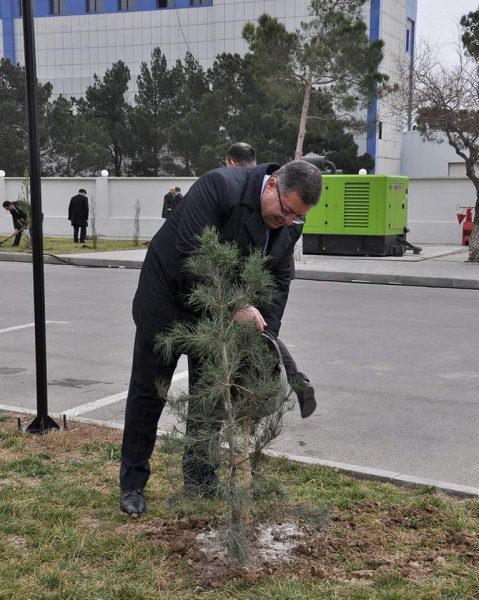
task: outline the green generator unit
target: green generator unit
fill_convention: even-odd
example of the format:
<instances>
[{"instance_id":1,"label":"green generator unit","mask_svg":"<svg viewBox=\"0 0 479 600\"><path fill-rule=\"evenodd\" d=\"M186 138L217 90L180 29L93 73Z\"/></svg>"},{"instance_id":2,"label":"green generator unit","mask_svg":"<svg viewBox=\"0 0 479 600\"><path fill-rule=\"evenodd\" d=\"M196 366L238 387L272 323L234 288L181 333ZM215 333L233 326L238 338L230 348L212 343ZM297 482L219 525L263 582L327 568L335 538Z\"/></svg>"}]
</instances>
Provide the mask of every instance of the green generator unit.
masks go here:
<instances>
[{"instance_id":1,"label":"green generator unit","mask_svg":"<svg viewBox=\"0 0 479 600\"><path fill-rule=\"evenodd\" d=\"M323 190L320 203L308 212L303 231L303 253L308 254L331 254L393 256L403 256L405 246L415 248L406 241L408 198L408 178L399 176L371 175L334 175L323 175Z\"/></svg>"}]
</instances>

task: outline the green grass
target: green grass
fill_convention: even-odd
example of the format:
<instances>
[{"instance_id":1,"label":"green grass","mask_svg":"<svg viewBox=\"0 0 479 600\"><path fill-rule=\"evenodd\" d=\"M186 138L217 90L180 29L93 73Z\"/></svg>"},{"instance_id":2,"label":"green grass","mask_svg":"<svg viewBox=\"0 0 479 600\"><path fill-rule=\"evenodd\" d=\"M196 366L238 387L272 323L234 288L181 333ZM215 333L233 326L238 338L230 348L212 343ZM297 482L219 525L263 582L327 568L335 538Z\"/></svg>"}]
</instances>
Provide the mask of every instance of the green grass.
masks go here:
<instances>
[{"instance_id":1,"label":"green grass","mask_svg":"<svg viewBox=\"0 0 479 600\"><path fill-rule=\"evenodd\" d=\"M96 251L100 252L120 250L140 249L145 248L146 240L140 240L138 246L135 247L132 240L126 240L99 238L97 241L97 247L94 251L92 242L89 238L84 245L74 243L72 238L56 237L45 237L43 241L43 249L45 254L63 254L92 252ZM0 245L0 252L26 252L24 245L24 237L19 247L12 247L13 238L4 244ZM5 240L7 236L0 236L0 241Z\"/></svg>"},{"instance_id":2,"label":"green grass","mask_svg":"<svg viewBox=\"0 0 479 600\"><path fill-rule=\"evenodd\" d=\"M121 432L79 423L67 431L54 431L41 437L18 432L14 415L0 416L0 600L178 600L200 598L211 600L309 600L313 599L356 600L477 600L479 596L479 501L452 499L431 489L404 489L387 484L354 479L332 469L302 465L283 459L266 459L263 473L271 483L264 486L264 497L260 500L254 523L265 521L299 503L312 507L329 506L332 520L327 530L316 535L312 554L249 577L239 569L224 572L223 577L206 582L201 569L195 568L191 560L174 552L162 533L164 525L180 535L179 518L194 515L194 519L221 514L219 501L183 500L170 504L171 484L166 477L166 459L180 463L180 455L167 456L157 450L152 461L153 474L147 489L148 513L139 520L130 519L119 511L117 486Z\"/></svg>"}]
</instances>

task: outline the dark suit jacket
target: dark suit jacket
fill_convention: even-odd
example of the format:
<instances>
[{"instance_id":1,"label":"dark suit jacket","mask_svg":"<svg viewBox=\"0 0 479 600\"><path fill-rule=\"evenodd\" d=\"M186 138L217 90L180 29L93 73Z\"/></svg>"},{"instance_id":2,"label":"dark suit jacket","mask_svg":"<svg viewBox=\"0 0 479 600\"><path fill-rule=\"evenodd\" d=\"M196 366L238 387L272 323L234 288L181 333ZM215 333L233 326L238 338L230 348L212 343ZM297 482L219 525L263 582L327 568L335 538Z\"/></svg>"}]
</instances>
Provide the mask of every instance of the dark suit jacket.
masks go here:
<instances>
[{"instance_id":1,"label":"dark suit jacket","mask_svg":"<svg viewBox=\"0 0 479 600\"><path fill-rule=\"evenodd\" d=\"M156 333L164 331L176 320L194 320L194 316L181 300L189 290L190 280L183 269L187 258L198 252L199 244L197 237L208 226L215 226L224 241L236 242L242 255L248 255L254 249L264 249L266 241L266 229L260 213L260 199L264 175L277 171L278 165L270 163L253 168L242 167L214 169L198 179L175 209L167 221L151 240L140 275L138 288L133 303L133 315L136 325L144 336L151 339ZM270 231L267 266L275 279L277 293L273 306L261 310L268 325L267 330L277 337L288 296L293 250L301 231L293 226L284 226Z\"/></svg>"},{"instance_id":2,"label":"dark suit jacket","mask_svg":"<svg viewBox=\"0 0 479 600\"><path fill-rule=\"evenodd\" d=\"M27 216L25 212L17 202L13 202L14 208L10 213L12 217L14 229L19 230L23 229L27 223Z\"/></svg>"},{"instance_id":3,"label":"dark suit jacket","mask_svg":"<svg viewBox=\"0 0 479 600\"><path fill-rule=\"evenodd\" d=\"M180 192L176 192L178 193L175 193L173 204L173 208L184 198L183 194Z\"/></svg>"},{"instance_id":4,"label":"dark suit jacket","mask_svg":"<svg viewBox=\"0 0 479 600\"><path fill-rule=\"evenodd\" d=\"M164 197L164 199L162 211L162 218L166 218L165 219L169 218L169 217L174 206L174 203L175 195L168 192Z\"/></svg>"},{"instance_id":5,"label":"dark suit jacket","mask_svg":"<svg viewBox=\"0 0 479 600\"><path fill-rule=\"evenodd\" d=\"M88 200L86 196L82 194L77 194L71 198L69 206L68 214L68 218L71 222L71 225L82 226L86 226L89 215L89 211Z\"/></svg>"}]
</instances>

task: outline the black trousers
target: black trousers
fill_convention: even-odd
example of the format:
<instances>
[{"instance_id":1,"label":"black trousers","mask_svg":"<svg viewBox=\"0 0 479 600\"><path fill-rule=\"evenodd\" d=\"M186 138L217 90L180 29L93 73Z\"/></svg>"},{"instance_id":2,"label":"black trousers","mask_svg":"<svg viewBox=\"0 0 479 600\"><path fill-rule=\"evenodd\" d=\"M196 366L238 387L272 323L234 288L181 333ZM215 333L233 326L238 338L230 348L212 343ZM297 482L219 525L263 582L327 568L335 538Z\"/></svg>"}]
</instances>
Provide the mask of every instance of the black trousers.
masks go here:
<instances>
[{"instance_id":1,"label":"black trousers","mask_svg":"<svg viewBox=\"0 0 479 600\"><path fill-rule=\"evenodd\" d=\"M18 231L20 232L16 234L14 241L12 245L15 246L19 246L20 244L21 239L22 235L22 231Z\"/></svg>"},{"instance_id":2,"label":"black trousers","mask_svg":"<svg viewBox=\"0 0 479 600\"><path fill-rule=\"evenodd\" d=\"M84 243L86 239L86 226L82 225L73 225L73 233L74 243ZM79 234L80 231L80 236Z\"/></svg>"},{"instance_id":3,"label":"black trousers","mask_svg":"<svg viewBox=\"0 0 479 600\"><path fill-rule=\"evenodd\" d=\"M153 452L156 440L158 422L166 402L166 398L159 398L155 383L160 378L170 384L180 356L175 354L169 363L165 362L160 355L154 352L154 343L147 339L137 330L134 345L132 370L126 406L121 458L120 485L121 489L144 488L150 476L149 461ZM210 463L209 443L186 444L183 460L183 471L186 484L208 484L215 478L215 465ZM208 426L212 436L220 430L222 421L221 406L213 407L213 414L217 414L216 422L212 423L210 418L204 424L197 418L187 420L186 427L187 436L196 437ZM189 386L192 391L198 378L198 364L189 357ZM189 408L194 412L194 406Z\"/></svg>"},{"instance_id":4,"label":"black trousers","mask_svg":"<svg viewBox=\"0 0 479 600\"><path fill-rule=\"evenodd\" d=\"M121 459L120 484L121 488L144 488L150 474L149 461L152 454L156 440L158 422L165 405L165 399L158 397L155 383L158 378L171 382L180 355L173 357L170 363L166 363L154 350L153 341L145 339L137 329L134 345L132 369L126 407Z\"/></svg>"}]
</instances>

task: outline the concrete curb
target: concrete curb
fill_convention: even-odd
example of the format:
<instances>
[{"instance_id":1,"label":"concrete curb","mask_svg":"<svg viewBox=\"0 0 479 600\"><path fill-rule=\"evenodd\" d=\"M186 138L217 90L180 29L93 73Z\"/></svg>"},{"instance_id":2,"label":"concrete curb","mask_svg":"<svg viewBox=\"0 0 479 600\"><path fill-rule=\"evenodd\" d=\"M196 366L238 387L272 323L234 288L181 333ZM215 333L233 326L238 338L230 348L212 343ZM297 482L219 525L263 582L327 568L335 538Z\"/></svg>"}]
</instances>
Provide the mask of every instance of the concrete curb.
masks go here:
<instances>
[{"instance_id":1,"label":"concrete curb","mask_svg":"<svg viewBox=\"0 0 479 600\"><path fill-rule=\"evenodd\" d=\"M100 268L124 268L141 269L143 261L117 259L83 258L79 255L71 255L75 257L70 259L67 255L59 256L44 254L44 264L76 266ZM32 254L8 253L0 252L0 261L21 262L32 262Z\"/></svg>"},{"instance_id":2,"label":"concrete curb","mask_svg":"<svg viewBox=\"0 0 479 600\"><path fill-rule=\"evenodd\" d=\"M479 280L436 276L377 273L369 273L349 271L310 269L297 265L295 278L305 280L379 284L384 285L395 285L479 290ZM63 265L83 267L100 268L141 269L143 260L117 259L102 259L100 252L98 258L83 258L77 254L70 258L66 255L59 256L44 254L44 264ZM32 254L27 254L0 252L0 261L25 262L32 263Z\"/></svg>"},{"instance_id":3,"label":"concrete curb","mask_svg":"<svg viewBox=\"0 0 479 600\"><path fill-rule=\"evenodd\" d=\"M350 464L285 453L270 450L266 450L265 454L276 457L285 457L292 461L305 464L322 466L336 469L358 478L367 480L387 482L400 486L419 487L431 487L453 496L474 498L479 497L479 488L425 478L417 477L395 472Z\"/></svg>"},{"instance_id":4,"label":"concrete curb","mask_svg":"<svg viewBox=\"0 0 479 600\"><path fill-rule=\"evenodd\" d=\"M430 287L468 289L479 290L479 281L475 280L445 277L436 277L417 275L410 275L379 273L366 273L334 271L311 270L296 268L296 279L358 283L383 284L396 285Z\"/></svg>"},{"instance_id":5,"label":"concrete curb","mask_svg":"<svg viewBox=\"0 0 479 600\"><path fill-rule=\"evenodd\" d=\"M479 488L449 482L445 482L426 478L422 478L401 473L333 461L270 450L266 450L265 454L274 457L284 457L289 460L304 464L321 466L335 469L360 479L390 483L398 486L415 487L431 487L454 497L467 498L479 498ZM114 421L100 420L78 417L68 419L69 421L95 425L121 430L123 429L123 424ZM37 410L3 406L2 410L22 414L37 415ZM51 413L51 417L63 422L63 413ZM163 430L157 430L157 436L166 435L171 432Z\"/></svg>"}]
</instances>

